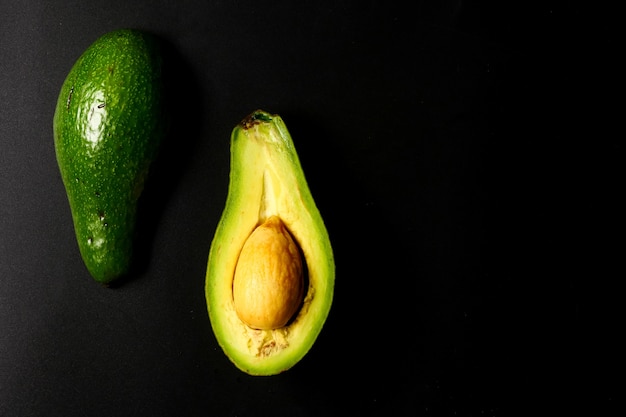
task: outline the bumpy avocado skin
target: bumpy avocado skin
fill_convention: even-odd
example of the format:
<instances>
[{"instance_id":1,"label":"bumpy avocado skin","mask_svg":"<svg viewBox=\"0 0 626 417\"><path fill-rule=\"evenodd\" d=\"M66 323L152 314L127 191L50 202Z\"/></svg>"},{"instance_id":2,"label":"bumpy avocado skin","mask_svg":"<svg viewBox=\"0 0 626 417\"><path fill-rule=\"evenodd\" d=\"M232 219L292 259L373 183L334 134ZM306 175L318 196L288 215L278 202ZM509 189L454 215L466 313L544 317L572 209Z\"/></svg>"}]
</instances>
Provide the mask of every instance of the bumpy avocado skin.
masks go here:
<instances>
[{"instance_id":1,"label":"bumpy avocado skin","mask_svg":"<svg viewBox=\"0 0 626 417\"><path fill-rule=\"evenodd\" d=\"M162 99L161 56L157 40L149 34L137 30L123 29L107 33L95 41L79 58L71 69L62 86L54 114L53 128L56 157L68 198L76 236L81 255L88 270L96 281L107 284L128 273L132 257L137 205L151 163L157 155L164 131Z\"/></svg>"},{"instance_id":2,"label":"bumpy avocado skin","mask_svg":"<svg viewBox=\"0 0 626 417\"><path fill-rule=\"evenodd\" d=\"M278 374L291 368L308 353L320 333L329 313L333 299L335 272L334 256L327 230L309 189L292 139L281 116L258 110L252 113L233 129L231 137L231 170L226 204L212 242L208 260L205 289L208 312L215 336L226 355L239 369L247 374L265 376ZM271 215L280 216L301 249L307 272L307 285L302 305L292 320L283 328L271 330L258 330L247 327L237 316L233 303L233 276L241 249L253 230Z\"/></svg>"}]
</instances>

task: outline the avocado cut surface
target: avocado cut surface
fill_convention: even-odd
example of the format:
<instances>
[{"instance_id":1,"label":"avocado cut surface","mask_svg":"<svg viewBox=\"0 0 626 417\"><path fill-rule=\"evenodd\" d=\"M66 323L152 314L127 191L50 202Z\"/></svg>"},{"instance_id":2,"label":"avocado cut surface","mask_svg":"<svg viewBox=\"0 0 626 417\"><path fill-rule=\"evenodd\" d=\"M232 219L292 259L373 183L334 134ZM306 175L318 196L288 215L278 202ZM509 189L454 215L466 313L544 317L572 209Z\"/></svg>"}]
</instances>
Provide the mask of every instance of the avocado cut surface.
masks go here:
<instances>
[{"instance_id":1,"label":"avocado cut surface","mask_svg":"<svg viewBox=\"0 0 626 417\"><path fill-rule=\"evenodd\" d=\"M76 61L62 85L54 115L53 128L56 157L68 198L79 249L87 269L96 281L106 284L128 273L132 257L137 205L151 163L156 156L163 137L162 83L161 78L161 57L157 40L150 35L137 30L123 29L103 34Z\"/></svg>"},{"instance_id":2,"label":"avocado cut surface","mask_svg":"<svg viewBox=\"0 0 626 417\"><path fill-rule=\"evenodd\" d=\"M302 359L314 344L328 316L333 298L335 273L334 258L327 230L307 184L292 138L280 116L257 109L233 129L231 137L231 167L228 193L225 207L212 242L208 260L205 289L208 311L215 336L225 353L240 370L252 375L274 375L289 369ZM264 280L255 276L249 280L257 285L275 285L277 291L300 296L295 313L283 324L285 317L281 317L280 325L261 329L250 325L240 318L233 293L236 271L256 268L243 268L242 263L255 262L261 265L256 271L275 271L277 284L258 284ZM269 226L279 228L284 227L299 249L300 255L294 254L289 243L281 243L287 232L265 233L266 238L257 237L259 229ZM251 308L260 308L259 315L264 316L263 305L273 307L276 303L273 291L260 289L255 293L268 294L254 300ZM304 287L299 295L299 280L284 276L292 271L297 276L297 256L301 255ZM244 247L273 248L267 251L268 257L248 255ZM293 297L286 297L285 309L275 308L281 314L293 306ZM264 247L262 238L269 242Z\"/></svg>"}]
</instances>

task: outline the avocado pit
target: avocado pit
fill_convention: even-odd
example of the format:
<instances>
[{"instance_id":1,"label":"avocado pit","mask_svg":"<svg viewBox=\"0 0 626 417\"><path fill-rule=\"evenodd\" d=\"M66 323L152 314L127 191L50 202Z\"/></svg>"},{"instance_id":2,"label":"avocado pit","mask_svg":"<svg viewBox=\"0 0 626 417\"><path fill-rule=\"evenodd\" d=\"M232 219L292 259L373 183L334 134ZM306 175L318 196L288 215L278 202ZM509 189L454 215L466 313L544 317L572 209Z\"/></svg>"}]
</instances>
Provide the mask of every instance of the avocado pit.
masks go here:
<instances>
[{"instance_id":1,"label":"avocado pit","mask_svg":"<svg viewBox=\"0 0 626 417\"><path fill-rule=\"evenodd\" d=\"M235 270L233 281L233 301L237 315L245 324L254 329L267 330L277 329L285 326L295 314L302 302L304 287L303 269L300 250L280 217L273 215L255 229L244 243Z\"/></svg>"}]
</instances>

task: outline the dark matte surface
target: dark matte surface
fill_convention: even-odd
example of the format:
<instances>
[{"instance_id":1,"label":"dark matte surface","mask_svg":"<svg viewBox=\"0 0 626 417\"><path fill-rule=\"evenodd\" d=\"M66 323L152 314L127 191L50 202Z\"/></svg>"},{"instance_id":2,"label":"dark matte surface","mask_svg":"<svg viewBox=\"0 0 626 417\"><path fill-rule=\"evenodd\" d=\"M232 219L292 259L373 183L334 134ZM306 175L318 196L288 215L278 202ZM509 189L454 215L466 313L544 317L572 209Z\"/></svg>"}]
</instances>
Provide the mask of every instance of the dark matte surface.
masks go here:
<instances>
[{"instance_id":1,"label":"dark matte surface","mask_svg":"<svg viewBox=\"0 0 626 417\"><path fill-rule=\"evenodd\" d=\"M0 416L387 416L509 416L527 409L536 412L579 408L585 389L578 381L587 351L581 348L580 315L585 313L579 280L563 270L579 253L561 254L561 241L578 237L559 201L588 202L572 191L585 184L570 158L573 146L564 128L577 123L582 112L560 112L581 97L569 82L580 83L585 54L595 49L582 30L589 20L585 9L547 4L536 7L454 1L431 2L323 1L8 1L0 2ZM233 126L257 107L281 115L291 131L314 196L327 225L335 251L337 274L335 301L326 325L310 353L289 372L270 378L249 377L236 369L216 344L205 309L204 276L210 243L225 200L229 167L228 142ZM102 288L88 276L75 243L68 205L54 155L51 121L59 89L73 62L100 34L125 26L154 32L166 45L173 97L173 129L144 193L137 262L131 277L113 288ZM603 174L617 174L618 142L605 142ZM595 410L610 405L616 390L602 377L593 383L600 388ZM602 355L596 365L600 368L611 361Z\"/></svg>"}]
</instances>

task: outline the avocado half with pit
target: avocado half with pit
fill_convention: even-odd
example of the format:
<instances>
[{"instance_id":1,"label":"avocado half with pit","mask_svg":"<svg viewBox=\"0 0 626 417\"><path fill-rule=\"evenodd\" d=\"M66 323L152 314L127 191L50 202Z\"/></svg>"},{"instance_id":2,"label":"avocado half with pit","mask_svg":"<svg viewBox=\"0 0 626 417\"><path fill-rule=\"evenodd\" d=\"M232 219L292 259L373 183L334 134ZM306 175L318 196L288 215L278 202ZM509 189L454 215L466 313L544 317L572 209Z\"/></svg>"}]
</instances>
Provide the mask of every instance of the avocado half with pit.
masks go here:
<instances>
[{"instance_id":1,"label":"avocado half with pit","mask_svg":"<svg viewBox=\"0 0 626 417\"><path fill-rule=\"evenodd\" d=\"M330 310L333 297L335 268L333 254L327 230L309 189L292 139L281 117L257 109L233 129L231 140L231 166L229 188L225 207L210 248L205 287L208 312L217 341L231 361L241 370L252 375L274 375L289 369L303 358L311 348L323 327Z\"/></svg>"}]
</instances>

